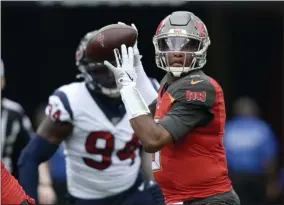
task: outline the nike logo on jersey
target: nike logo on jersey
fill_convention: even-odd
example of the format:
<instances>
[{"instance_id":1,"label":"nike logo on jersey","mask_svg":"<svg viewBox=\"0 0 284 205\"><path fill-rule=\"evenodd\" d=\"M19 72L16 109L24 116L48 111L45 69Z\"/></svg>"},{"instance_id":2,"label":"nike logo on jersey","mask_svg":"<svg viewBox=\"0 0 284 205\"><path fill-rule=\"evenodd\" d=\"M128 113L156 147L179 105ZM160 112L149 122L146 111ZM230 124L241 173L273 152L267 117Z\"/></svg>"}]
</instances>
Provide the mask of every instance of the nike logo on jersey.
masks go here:
<instances>
[{"instance_id":1,"label":"nike logo on jersey","mask_svg":"<svg viewBox=\"0 0 284 205\"><path fill-rule=\"evenodd\" d=\"M198 81L191 80L191 84L194 85L199 83L205 80L196 80Z\"/></svg>"}]
</instances>

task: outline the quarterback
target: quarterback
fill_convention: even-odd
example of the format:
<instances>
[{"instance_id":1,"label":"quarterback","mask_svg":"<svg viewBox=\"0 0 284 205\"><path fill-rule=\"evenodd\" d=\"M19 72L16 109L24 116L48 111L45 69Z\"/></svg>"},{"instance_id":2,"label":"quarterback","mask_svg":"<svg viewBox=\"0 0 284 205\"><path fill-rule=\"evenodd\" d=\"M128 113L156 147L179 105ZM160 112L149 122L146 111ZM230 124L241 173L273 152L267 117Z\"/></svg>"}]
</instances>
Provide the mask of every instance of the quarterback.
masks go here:
<instances>
[{"instance_id":1,"label":"quarterback","mask_svg":"<svg viewBox=\"0 0 284 205\"><path fill-rule=\"evenodd\" d=\"M94 62L92 56L88 56L86 50L90 41L95 35L99 35L102 29L87 33L81 41L76 52L76 64L85 82L77 82L62 86L55 91L49 98L49 102L46 110L46 118L39 127L35 136L27 146L23 152L19 161L20 181L26 191L32 195L36 194L37 174L37 168L40 163L49 159L57 149L62 141L64 143L66 159L67 185L70 196L70 204L77 204L82 205L87 204L106 205L104 204L121 205L130 205L135 204L139 205L150 204L164 205L165 201L162 192L157 184L153 180L153 176L151 166L151 155L141 150L141 145L139 141L135 136L127 117L125 116L126 111L123 105L119 91L115 82L114 74L101 62ZM144 156L142 165L145 165L143 171L148 178L145 182L140 172L141 162L140 154Z\"/></svg>"},{"instance_id":2,"label":"quarterback","mask_svg":"<svg viewBox=\"0 0 284 205\"><path fill-rule=\"evenodd\" d=\"M141 63L139 68L133 66L139 58L136 48L121 46L122 60L117 60L117 66L113 66L110 62L104 62L115 74L118 86L130 120L132 128L147 152L154 153L153 164L155 178L163 191L167 204L175 204L210 205L216 204L239 205L239 199L232 187L228 174L225 150L223 144L224 128L226 116L223 91L220 85L212 78L206 75L202 70L206 63L207 50L210 44L208 32L204 23L191 12L177 11L167 16L159 25L153 39L156 53L156 65L168 73L162 83L158 93L152 93L156 98L153 103L149 105L143 96L141 90L150 88L150 84L145 80L146 76Z\"/></svg>"}]
</instances>

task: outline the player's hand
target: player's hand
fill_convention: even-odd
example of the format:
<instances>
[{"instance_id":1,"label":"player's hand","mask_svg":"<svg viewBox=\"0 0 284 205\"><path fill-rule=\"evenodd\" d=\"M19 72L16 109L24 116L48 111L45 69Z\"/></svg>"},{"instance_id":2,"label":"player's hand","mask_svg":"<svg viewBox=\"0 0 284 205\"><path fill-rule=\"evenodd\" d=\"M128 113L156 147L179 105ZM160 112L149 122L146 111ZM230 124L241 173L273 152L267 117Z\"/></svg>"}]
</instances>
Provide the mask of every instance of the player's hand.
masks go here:
<instances>
[{"instance_id":1,"label":"player's hand","mask_svg":"<svg viewBox=\"0 0 284 205\"><path fill-rule=\"evenodd\" d=\"M133 45L134 57L134 66L136 69L140 67L141 63L142 54L141 56L138 48L138 36L137 37L137 39L134 46ZM131 26L133 28L137 31L137 35L138 35L138 29L137 28L135 25L135 24L132 23ZM118 24L126 25L126 24L122 22L118 22Z\"/></svg>"},{"instance_id":2,"label":"player's hand","mask_svg":"<svg viewBox=\"0 0 284 205\"><path fill-rule=\"evenodd\" d=\"M50 185L39 185L38 188L38 196L39 204L55 204L56 200L56 195L54 190L52 186Z\"/></svg>"},{"instance_id":3,"label":"player's hand","mask_svg":"<svg viewBox=\"0 0 284 205\"><path fill-rule=\"evenodd\" d=\"M121 56L118 49L114 49L114 53L116 61L116 66L112 65L109 61L104 61L104 65L108 67L111 71L112 70L115 76L118 89L129 86L135 86L136 84L136 73L134 67L134 55L133 48L131 47L126 48L125 44L121 45Z\"/></svg>"}]
</instances>

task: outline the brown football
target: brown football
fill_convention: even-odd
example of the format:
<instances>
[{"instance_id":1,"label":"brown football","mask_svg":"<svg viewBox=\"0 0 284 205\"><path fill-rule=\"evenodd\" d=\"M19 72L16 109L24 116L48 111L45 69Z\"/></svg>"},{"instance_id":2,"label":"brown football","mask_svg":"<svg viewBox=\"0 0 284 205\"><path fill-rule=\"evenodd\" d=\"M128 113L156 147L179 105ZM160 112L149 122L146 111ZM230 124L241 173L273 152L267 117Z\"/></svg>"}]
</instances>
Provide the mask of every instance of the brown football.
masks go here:
<instances>
[{"instance_id":1,"label":"brown football","mask_svg":"<svg viewBox=\"0 0 284 205\"><path fill-rule=\"evenodd\" d=\"M86 47L86 56L91 59L95 61L101 62L105 60L114 60L114 49L117 48L120 50L121 45L124 44L128 47L133 47L137 39L138 34L136 30L130 26L126 25L117 24L113 24L104 27L99 30L89 42Z\"/></svg>"}]
</instances>

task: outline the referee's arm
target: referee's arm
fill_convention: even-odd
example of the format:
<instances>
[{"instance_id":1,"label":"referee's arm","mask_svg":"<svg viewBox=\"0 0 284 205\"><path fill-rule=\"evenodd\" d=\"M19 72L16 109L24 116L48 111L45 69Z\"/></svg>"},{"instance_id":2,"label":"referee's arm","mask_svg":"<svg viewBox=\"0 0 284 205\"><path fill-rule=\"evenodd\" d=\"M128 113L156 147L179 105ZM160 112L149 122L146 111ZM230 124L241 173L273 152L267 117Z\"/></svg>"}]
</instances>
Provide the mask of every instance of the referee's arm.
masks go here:
<instances>
[{"instance_id":1,"label":"referee's arm","mask_svg":"<svg viewBox=\"0 0 284 205\"><path fill-rule=\"evenodd\" d=\"M22 112L15 120L16 120L19 122L20 128L18 133L17 134L15 142L13 145L13 149L14 151L11 156L13 168L13 174L17 179L18 177L18 171L17 162L23 149L27 145L30 140L31 135L33 131L32 126L30 120L24 112Z\"/></svg>"}]
</instances>

